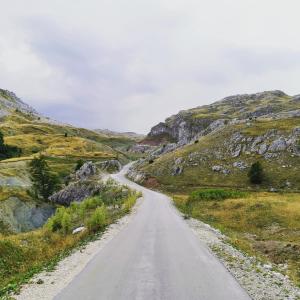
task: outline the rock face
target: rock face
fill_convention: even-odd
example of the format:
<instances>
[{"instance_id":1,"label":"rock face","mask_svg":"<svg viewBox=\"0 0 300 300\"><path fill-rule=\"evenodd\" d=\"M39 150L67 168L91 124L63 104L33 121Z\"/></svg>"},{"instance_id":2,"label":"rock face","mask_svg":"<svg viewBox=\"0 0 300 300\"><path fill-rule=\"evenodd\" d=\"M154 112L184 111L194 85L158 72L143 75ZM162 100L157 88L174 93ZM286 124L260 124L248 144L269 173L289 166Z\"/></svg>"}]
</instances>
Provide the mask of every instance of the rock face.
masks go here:
<instances>
[{"instance_id":1,"label":"rock face","mask_svg":"<svg viewBox=\"0 0 300 300\"><path fill-rule=\"evenodd\" d=\"M73 176L69 176L72 182L67 186L54 194L48 199L52 202L58 204L67 206L71 204L70 203L75 201L79 202L101 190L102 184L100 178L99 170L95 164L91 162L86 162Z\"/></svg>"},{"instance_id":2,"label":"rock face","mask_svg":"<svg viewBox=\"0 0 300 300\"><path fill-rule=\"evenodd\" d=\"M96 165L91 162L87 162L82 165L82 166L77 172L76 170L75 176L76 180L84 180L97 173L97 169Z\"/></svg>"},{"instance_id":3,"label":"rock face","mask_svg":"<svg viewBox=\"0 0 300 300\"><path fill-rule=\"evenodd\" d=\"M102 186L100 183L96 183L93 181L85 180L69 184L68 186L52 195L49 199L50 201L55 203L57 204L69 206L71 202L79 202L101 190Z\"/></svg>"},{"instance_id":4,"label":"rock face","mask_svg":"<svg viewBox=\"0 0 300 300\"><path fill-rule=\"evenodd\" d=\"M0 89L0 110L4 112L10 110L16 110L16 109L22 112L37 115L39 114L30 106L22 101L12 92L6 90Z\"/></svg>"},{"instance_id":5,"label":"rock face","mask_svg":"<svg viewBox=\"0 0 300 300\"><path fill-rule=\"evenodd\" d=\"M70 176L71 183L67 186L61 190L53 194L49 199L50 201L54 203L68 206L73 201L79 202L90 196L91 196L100 191L103 187L101 180L101 171L111 172L115 172L121 170L122 166L118 160L109 160L107 161L94 163L90 161L83 164L81 168L74 173L76 174Z\"/></svg>"},{"instance_id":6,"label":"rock face","mask_svg":"<svg viewBox=\"0 0 300 300\"><path fill-rule=\"evenodd\" d=\"M269 91L253 94L246 94L230 96L223 99L210 105L195 108L190 110L182 111L177 114L154 126L147 136L153 141L156 136L159 144L159 138L163 135L169 139L169 142L175 142L181 146L186 144L223 127L227 124L239 123L240 122L245 123L250 120L262 117L285 118L294 117L300 115L298 102L300 98L300 95L292 97L279 90ZM238 150L233 154L234 158L238 156ZM289 101L289 105L285 104ZM147 142L147 137L145 141Z\"/></svg>"},{"instance_id":7,"label":"rock face","mask_svg":"<svg viewBox=\"0 0 300 300\"><path fill-rule=\"evenodd\" d=\"M6 226L9 231L14 232L24 232L32 230L41 227L47 220L55 211L55 208L51 205L47 203L43 203L37 204L32 201L22 201L16 197L11 197L1 203L0 212L0 219Z\"/></svg>"}]
</instances>

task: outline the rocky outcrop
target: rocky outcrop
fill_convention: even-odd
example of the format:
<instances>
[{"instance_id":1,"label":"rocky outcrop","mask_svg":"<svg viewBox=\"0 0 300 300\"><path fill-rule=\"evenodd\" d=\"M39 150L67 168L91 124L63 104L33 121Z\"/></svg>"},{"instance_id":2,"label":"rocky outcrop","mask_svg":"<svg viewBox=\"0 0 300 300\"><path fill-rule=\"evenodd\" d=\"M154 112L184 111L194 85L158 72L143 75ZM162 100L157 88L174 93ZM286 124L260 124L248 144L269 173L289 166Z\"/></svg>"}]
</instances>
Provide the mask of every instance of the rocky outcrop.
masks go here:
<instances>
[{"instance_id":1,"label":"rocky outcrop","mask_svg":"<svg viewBox=\"0 0 300 300\"><path fill-rule=\"evenodd\" d=\"M69 206L71 202L80 202L86 198L93 195L101 190L102 186L100 182L98 182L87 180L82 180L84 181L80 181L72 183L67 186L61 190L57 192L50 197L49 198L50 201L57 204Z\"/></svg>"},{"instance_id":2,"label":"rocky outcrop","mask_svg":"<svg viewBox=\"0 0 300 300\"><path fill-rule=\"evenodd\" d=\"M1 202L0 211L0 220L5 226L9 232L24 232L32 230L41 227L47 220L55 211L55 207L48 203L36 203L33 201L23 201L16 197L11 197Z\"/></svg>"},{"instance_id":3,"label":"rocky outcrop","mask_svg":"<svg viewBox=\"0 0 300 300\"><path fill-rule=\"evenodd\" d=\"M79 202L90 196L91 196L100 191L103 186L101 182L100 171L94 163L90 162L86 162L83 166L72 175L68 178L72 181L68 185L59 191L53 194L49 199L52 202L57 204L64 205L68 206L73 201Z\"/></svg>"},{"instance_id":4,"label":"rocky outcrop","mask_svg":"<svg viewBox=\"0 0 300 300\"><path fill-rule=\"evenodd\" d=\"M286 118L291 118L300 116L299 104L297 107L297 102L300 97L299 95L292 97L279 90L250 94L245 94L230 96L212 104L185 111L182 111L177 114L154 126L148 134L148 138L151 138L151 143L157 137L158 143L165 142L160 136L169 137L169 142L176 142L180 147L210 133L220 129L227 125L242 123L246 123L250 120L254 120L258 118L273 118L277 119ZM238 149L232 154L237 157L239 151ZM287 101L294 104L286 105ZM265 150L262 147L261 151Z\"/></svg>"},{"instance_id":5,"label":"rocky outcrop","mask_svg":"<svg viewBox=\"0 0 300 300\"><path fill-rule=\"evenodd\" d=\"M96 167L101 170L107 172L112 173L119 172L122 168L122 167L121 163L117 160L106 160L108 161L99 162L95 164Z\"/></svg>"},{"instance_id":6,"label":"rocky outcrop","mask_svg":"<svg viewBox=\"0 0 300 300\"><path fill-rule=\"evenodd\" d=\"M0 110L4 112L3 113L7 112L11 110L18 110L24 113L30 113L28 114L38 115L37 111L35 111L32 107L25 103L17 97L14 93L7 90L0 89Z\"/></svg>"},{"instance_id":7,"label":"rocky outcrop","mask_svg":"<svg viewBox=\"0 0 300 300\"><path fill-rule=\"evenodd\" d=\"M90 177L91 176L95 175L97 172L97 168L95 164L90 161L85 163L84 163L81 168L77 171L76 171L75 175L75 179L77 180L81 180L81 181L86 179Z\"/></svg>"}]
</instances>

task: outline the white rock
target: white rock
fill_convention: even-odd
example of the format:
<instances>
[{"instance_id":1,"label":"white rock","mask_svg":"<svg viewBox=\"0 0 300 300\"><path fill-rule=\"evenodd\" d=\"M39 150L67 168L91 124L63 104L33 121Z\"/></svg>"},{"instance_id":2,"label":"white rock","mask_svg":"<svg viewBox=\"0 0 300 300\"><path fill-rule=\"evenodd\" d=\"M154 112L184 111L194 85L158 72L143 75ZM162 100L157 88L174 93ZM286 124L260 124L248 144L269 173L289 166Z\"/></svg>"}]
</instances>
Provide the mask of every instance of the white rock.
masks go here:
<instances>
[{"instance_id":1,"label":"white rock","mask_svg":"<svg viewBox=\"0 0 300 300\"><path fill-rule=\"evenodd\" d=\"M73 230L72 233L72 234L76 234L85 230L87 229L83 226L82 226L80 227L79 227Z\"/></svg>"}]
</instances>

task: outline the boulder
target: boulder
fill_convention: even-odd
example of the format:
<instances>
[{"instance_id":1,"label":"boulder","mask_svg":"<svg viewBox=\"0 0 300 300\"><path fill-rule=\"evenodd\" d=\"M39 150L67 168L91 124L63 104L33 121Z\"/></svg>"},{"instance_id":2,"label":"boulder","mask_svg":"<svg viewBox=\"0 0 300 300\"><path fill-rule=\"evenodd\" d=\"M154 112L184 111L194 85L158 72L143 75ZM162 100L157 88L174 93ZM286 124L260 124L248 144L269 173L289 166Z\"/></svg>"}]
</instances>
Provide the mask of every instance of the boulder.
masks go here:
<instances>
[{"instance_id":1,"label":"boulder","mask_svg":"<svg viewBox=\"0 0 300 300\"><path fill-rule=\"evenodd\" d=\"M81 232L87 229L83 226L82 226L75 228L72 232L72 234L76 234Z\"/></svg>"},{"instance_id":2,"label":"boulder","mask_svg":"<svg viewBox=\"0 0 300 300\"><path fill-rule=\"evenodd\" d=\"M238 161L233 163L233 167L237 168L241 170L243 170L247 168L247 164L245 162L241 161Z\"/></svg>"},{"instance_id":3,"label":"boulder","mask_svg":"<svg viewBox=\"0 0 300 300\"><path fill-rule=\"evenodd\" d=\"M280 137L280 138L272 142L268 150L270 152L277 152L286 150L287 146L285 139L282 137Z\"/></svg>"},{"instance_id":4,"label":"boulder","mask_svg":"<svg viewBox=\"0 0 300 300\"><path fill-rule=\"evenodd\" d=\"M97 169L94 163L90 161L85 163L84 163L81 168L77 171L76 171L75 175L75 179L78 180L84 180L91 176L96 174L97 173Z\"/></svg>"},{"instance_id":5,"label":"boulder","mask_svg":"<svg viewBox=\"0 0 300 300\"><path fill-rule=\"evenodd\" d=\"M172 173L170 173L174 176L182 174L183 170L183 166L174 166L173 170L172 168Z\"/></svg>"},{"instance_id":6,"label":"boulder","mask_svg":"<svg viewBox=\"0 0 300 300\"><path fill-rule=\"evenodd\" d=\"M264 143L262 144L261 144L258 150L258 154L262 155L267 152L268 146Z\"/></svg>"},{"instance_id":7,"label":"boulder","mask_svg":"<svg viewBox=\"0 0 300 300\"><path fill-rule=\"evenodd\" d=\"M70 205L71 202L80 202L84 200L86 198L93 195L97 192L101 190L102 186L99 182L92 181L88 180L84 180L82 181L78 181L70 184L66 187L50 196L49 199L51 202L62 205Z\"/></svg>"},{"instance_id":8,"label":"boulder","mask_svg":"<svg viewBox=\"0 0 300 300\"><path fill-rule=\"evenodd\" d=\"M216 166L212 166L212 170L215 172L219 172L222 171L223 167L219 165L214 165Z\"/></svg>"}]
</instances>

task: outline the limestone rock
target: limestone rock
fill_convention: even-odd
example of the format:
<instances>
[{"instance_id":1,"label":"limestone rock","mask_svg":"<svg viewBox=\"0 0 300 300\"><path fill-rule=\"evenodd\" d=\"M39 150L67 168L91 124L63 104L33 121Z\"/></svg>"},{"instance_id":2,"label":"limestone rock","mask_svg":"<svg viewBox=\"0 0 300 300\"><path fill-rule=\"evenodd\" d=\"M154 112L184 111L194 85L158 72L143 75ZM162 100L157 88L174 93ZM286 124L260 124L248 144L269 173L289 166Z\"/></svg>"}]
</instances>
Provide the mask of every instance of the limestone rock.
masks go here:
<instances>
[{"instance_id":1,"label":"limestone rock","mask_svg":"<svg viewBox=\"0 0 300 300\"><path fill-rule=\"evenodd\" d=\"M268 151L271 152L277 152L286 150L287 147L285 139L282 137L280 137L280 138L272 142L272 144L270 146Z\"/></svg>"}]
</instances>

